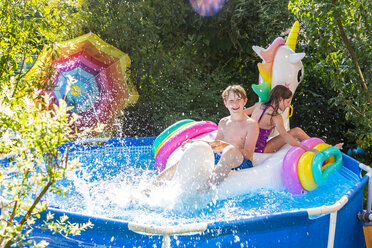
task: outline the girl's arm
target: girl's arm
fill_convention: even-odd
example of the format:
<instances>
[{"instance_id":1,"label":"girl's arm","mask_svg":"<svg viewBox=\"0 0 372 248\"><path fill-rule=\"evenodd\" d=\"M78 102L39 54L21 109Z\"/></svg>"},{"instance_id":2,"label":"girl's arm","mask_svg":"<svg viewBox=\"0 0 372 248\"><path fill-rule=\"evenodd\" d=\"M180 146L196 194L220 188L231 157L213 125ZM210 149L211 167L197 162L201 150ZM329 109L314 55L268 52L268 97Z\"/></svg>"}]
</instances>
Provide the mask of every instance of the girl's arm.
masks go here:
<instances>
[{"instance_id":1,"label":"girl's arm","mask_svg":"<svg viewBox=\"0 0 372 248\"><path fill-rule=\"evenodd\" d=\"M308 148L305 147L298 142L293 136L288 133L284 126L284 123L281 115L279 114L275 116L272 119L274 123L275 127L279 134L284 140L287 144L294 146L298 146L302 148L306 151L318 152L316 149Z\"/></svg>"},{"instance_id":2,"label":"girl's arm","mask_svg":"<svg viewBox=\"0 0 372 248\"><path fill-rule=\"evenodd\" d=\"M256 104L254 105L249 107L245 109L244 110L245 114L249 115L253 115L252 114L258 104Z\"/></svg>"}]
</instances>

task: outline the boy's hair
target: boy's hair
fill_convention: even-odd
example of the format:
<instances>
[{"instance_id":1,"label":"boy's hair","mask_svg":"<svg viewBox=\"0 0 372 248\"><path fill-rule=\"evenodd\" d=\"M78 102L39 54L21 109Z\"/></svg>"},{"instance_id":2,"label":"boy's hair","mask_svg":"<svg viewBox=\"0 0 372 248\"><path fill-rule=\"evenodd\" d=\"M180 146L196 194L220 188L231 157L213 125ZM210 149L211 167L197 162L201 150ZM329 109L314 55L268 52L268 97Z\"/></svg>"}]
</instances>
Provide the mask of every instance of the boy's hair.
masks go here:
<instances>
[{"instance_id":1,"label":"boy's hair","mask_svg":"<svg viewBox=\"0 0 372 248\"><path fill-rule=\"evenodd\" d=\"M238 85L230 85L223 91L222 96L223 100L226 101L230 92L232 92L237 95L241 98L243 99L247 99L247 97L246 92L242 86Z\"/></svg>"}]
</instances>

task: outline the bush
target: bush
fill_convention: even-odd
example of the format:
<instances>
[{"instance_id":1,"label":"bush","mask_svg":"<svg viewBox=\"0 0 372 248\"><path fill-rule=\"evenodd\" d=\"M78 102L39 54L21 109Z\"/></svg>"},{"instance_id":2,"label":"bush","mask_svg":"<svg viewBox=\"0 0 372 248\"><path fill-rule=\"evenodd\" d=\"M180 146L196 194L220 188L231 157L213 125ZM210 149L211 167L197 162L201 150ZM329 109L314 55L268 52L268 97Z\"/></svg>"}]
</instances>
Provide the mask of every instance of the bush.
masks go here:
<instances>
[{"instance_id":1,"label":"bush","mask_svg":"<svg viewBox=\"0 0 372 248\"><path fill-rule=\"evenodd\" d=\"M157 135L168 126L181 119L189 118L197 120L209 120L218 122L220 118L228 114L222 102L221 93L229 84L241 84L246 88L250 105L258 100L250 88L252 83L257 83L258 77L257 62L261 61L253 54L252 45L268 45L285 30L293 24L287 7L288 1L248 1L236 0L226 1L220 13L212 17L202 17L195 13L188 1L159 0L151 1L131 1L120 2L112 0L88 0L83 7L83 16L86 23L82 24L84 32L91 32L99 34L103 39L129 54L132 61L131 70L131 80L135 84L140 96L139 100L136 105L124 110L121 118L122 128L120 135L129 136L153 136Z\"/></svg>"}]
</instances>

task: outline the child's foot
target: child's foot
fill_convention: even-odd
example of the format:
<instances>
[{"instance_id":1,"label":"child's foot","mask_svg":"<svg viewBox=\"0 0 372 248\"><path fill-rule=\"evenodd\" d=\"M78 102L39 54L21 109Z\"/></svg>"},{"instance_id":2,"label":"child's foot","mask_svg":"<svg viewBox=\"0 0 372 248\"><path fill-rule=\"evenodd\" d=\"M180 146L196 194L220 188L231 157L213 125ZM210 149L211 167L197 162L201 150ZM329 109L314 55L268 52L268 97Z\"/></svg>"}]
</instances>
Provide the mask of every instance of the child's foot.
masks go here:
<instances>
[{"instance_id":1,"label":"child's foot","mask_svg":"<svg viewBox=\"0 0 372 248\"><path fill-rule=\"evenodd\" d=\"M339 149L341 149L343 147L344 143L339 143L334 146L337 147Z\"/></svg>"}]
</instances>

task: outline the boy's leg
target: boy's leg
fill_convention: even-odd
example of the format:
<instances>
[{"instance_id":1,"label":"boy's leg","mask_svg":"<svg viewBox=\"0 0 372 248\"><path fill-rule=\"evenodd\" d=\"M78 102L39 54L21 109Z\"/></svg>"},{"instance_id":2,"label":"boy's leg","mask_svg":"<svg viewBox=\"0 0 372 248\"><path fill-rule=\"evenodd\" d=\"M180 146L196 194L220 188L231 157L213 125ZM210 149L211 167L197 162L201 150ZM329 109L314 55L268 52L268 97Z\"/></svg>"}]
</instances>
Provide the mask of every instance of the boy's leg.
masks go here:
<instances>
[{"instance_id":1,"label":"boy's leg","mask_svg":"<svg viewBox=\"0 0 372 248\"><path fill-rule=\"evenodd\" d=\"M216 184L216 185L222 182L227 176L231 170L231 169L239 166L243 162L244 158L242 154L238 149L231 145L225 147L221 155L221 158L218 163L215 167L213 171L211 176L208 181L208 184Z\"/></svg>"},{"instance_id":2,"label":"boy's leg","mask_svg":"<svg viewBox=\"0 0 372 248\"><path fill-rule=\"evenodd\" d=\"M168 181L172 179L176 171L178 164L178 162L174 164L165 169L158 175L156 177L152 182L152 184L156 186L160 186L162 184L166 181Z\"/></svg>"}]
</instances>

